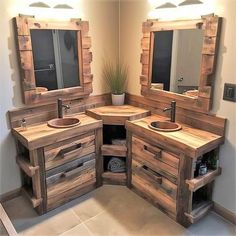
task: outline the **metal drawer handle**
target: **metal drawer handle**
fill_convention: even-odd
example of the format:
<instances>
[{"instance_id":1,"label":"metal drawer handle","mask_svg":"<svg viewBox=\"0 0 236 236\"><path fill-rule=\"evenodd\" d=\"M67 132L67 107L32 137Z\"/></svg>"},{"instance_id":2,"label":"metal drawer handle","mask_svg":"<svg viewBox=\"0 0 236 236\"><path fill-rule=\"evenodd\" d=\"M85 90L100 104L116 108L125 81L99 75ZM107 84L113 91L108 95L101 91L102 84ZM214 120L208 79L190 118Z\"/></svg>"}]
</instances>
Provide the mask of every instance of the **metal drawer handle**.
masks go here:
<instances>
[{"instance_id":1,"label":"metal drawer handle","mask_svg":"<svg viewBox=\"0 0 236 236\"><path fill-rule=\"evenodd\" d=\"M62 149L59 153L63 159L64 158L67 156L82 150L82 145L81 143L77 144L77 143L69 147Z\"/></svg>"},{"instance_id":2,"label":"metal drawer handle","mask_svg":"<svg viewBox=\"0 0 236 236\"><path fill-rule=\"evenodd\" d=\"M150 147L146 145L144 145L144 150L147 152L153 154L151 155L155 155L155 158L161 158L161 149L156 148L159 149L155 151L155 150Z\"/></svg>"},{"instance_id":3,"label":"metal drawer handle","mask_svg":"<svg viewBox=\"0 0 236 236\"><path fill-rule=\"evenodd\" d=\"M81 171L81 167L82 167L84 163L82 163L78 165L77 168L74 169L67 172L65 172L61 175L66 178L78 173Z\"/></svg>"},{"instance_id":4,"label":"metal drawer handle","mask_svg":"<svg viewBox=\"0 0 236 236\"><path fill-rule=\"evenodd\" d=\"M162 176L161 176L157 173L145 165L142 166L142 167L145 173L153 178L160 184L162 184Z\"/></svg>"}]
</instances>

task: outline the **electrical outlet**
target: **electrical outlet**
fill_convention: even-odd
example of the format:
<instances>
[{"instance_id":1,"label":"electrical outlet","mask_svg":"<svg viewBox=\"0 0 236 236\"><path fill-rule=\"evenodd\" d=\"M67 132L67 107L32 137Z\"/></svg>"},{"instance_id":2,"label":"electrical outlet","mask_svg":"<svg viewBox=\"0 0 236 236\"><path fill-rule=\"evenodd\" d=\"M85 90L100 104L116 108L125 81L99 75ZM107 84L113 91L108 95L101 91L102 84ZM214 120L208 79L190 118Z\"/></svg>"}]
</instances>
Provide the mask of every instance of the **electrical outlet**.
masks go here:
<instances>
[{"instance_id":1,"label":"electrical outlet","mask_svg":"<svg viewBox=\"0 0 236 236\"><path fill-rule=\"evenodd\" d=\"M236 84L233 84L225 83L224 88L223 100L226 100L236 102Z\"/></svg>"}]
</instances>

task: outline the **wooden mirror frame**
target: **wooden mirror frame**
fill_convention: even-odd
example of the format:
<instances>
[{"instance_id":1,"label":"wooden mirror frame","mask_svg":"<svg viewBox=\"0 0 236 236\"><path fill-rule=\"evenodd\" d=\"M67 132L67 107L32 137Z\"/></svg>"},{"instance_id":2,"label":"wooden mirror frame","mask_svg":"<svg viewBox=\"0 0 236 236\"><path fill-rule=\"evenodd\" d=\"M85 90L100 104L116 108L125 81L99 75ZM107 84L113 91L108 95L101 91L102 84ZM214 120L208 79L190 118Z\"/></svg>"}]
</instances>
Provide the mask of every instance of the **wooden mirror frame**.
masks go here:
<instances>
[{"instance_id":1,"label":"wooden mirror frame","mask_svg":"<svg viewBox=\"0 0 236 236\"><path fill-rule=\"evenodd\" d=\"M142 75L140 76L141 90L141 94L149 99L156 100L168 103L174 100L177 102L177 106L187 109L207 113L211 109L212 103L213 90L214 80L213 76L215 71L216 63L216 58L219 40L222 18L213 15L208 16L195 20L186 20L178 21L160 22L157 20L148 20L142 24L142 29L143 37L141 40L141 45L142 51L140 61L142 64ZM154 31L175 30L179 30L181 29L202 29L204 32L204 36L202 50L201 69L199 83L199 92L198 97L191 97L184 95L162 90L155 90L151 89L152 65L154 38Z\"/></svg>"},{"instance_id":2,"label":"wooden mirror frame","mask_svg":"<svg viewBox=\"0 0 236 236\"><path fill-rule=\"evenodd\" d=\"M18 51L19 61L21 73L21 82L23 94L24 102L26 104L31 104L46 103L55 102L57 98L61 98L65 100L69 99L73 99L80 98L87 96L92 92L92 84L93 76L91 73L91 69L90 64L92 61L92 54L90 50L91 46L91 37L88 36L89 26L88 21L82 21L79 19L73 19L69 21L58 21L38 20L33 17L19 16L14 18L16 34L17 38L18 46ZM73 30L77 30L78 50L79 72L80 86L55 90L44 92L37 92L35 79L33 57L30 29L50 29Z\"/></svg>"}]
</instances>

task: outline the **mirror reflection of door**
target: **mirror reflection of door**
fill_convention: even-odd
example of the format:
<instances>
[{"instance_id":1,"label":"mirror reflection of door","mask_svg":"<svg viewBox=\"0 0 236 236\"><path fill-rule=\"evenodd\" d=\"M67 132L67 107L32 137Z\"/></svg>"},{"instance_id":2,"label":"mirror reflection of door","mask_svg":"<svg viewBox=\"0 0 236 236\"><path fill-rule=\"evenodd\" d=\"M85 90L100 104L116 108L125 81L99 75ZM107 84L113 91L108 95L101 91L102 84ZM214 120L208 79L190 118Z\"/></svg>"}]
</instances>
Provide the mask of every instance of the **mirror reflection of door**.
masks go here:
<instances>
[{"instance_id":1,"label":"mirror reflection of door","mask_svg":"<svg viewBox=\"0 0 236 236\"><path fill-rule=\"evenodd\" d=\"M203 31L198 29L188 29L186 30L162 31L155 32L154 36L155 36L153 48L152 77L152 85L156 83L163 84L164 90L182 94L188 91L197 91L199 82L200 75L201 59L201 55L203 40ZM165 52L165 65L158 63L154 60L161 60L163 56L163 52ZM161 37L161 35L165 35L165 37ZM151 87L155 89L155 85ZM169 35L169 40L167 36L167 35Z\"/></svg>"},{"instance_id":2,"label":"mirror reflection of door","mask_svg":"<svg viewBox=\"0 0 236 236\"><path fill-rule=\"evenodd\" d=\"M31 30L31 36L33 52L34 70L35 74L36 86L45 88L47 90L52 90L73 87L80 86L79 72L78 49L77 31L71 30L40 30Z\"/></svg>"}]
</instances>

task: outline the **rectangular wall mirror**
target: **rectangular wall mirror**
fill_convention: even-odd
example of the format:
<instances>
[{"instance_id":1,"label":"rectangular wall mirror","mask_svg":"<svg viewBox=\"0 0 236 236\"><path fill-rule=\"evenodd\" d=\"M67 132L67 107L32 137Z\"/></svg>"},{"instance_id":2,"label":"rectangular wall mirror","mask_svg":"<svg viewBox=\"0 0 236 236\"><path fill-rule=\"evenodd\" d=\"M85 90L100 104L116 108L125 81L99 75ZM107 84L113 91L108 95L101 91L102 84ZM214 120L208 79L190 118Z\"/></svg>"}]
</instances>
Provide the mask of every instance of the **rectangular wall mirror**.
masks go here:
<instances>
[{"instance_id":1,"label":"rectangular wall mirror","mask_svg":"<svg viewBox=\"0 0 236 236\"><path fill-rule=\"evenodd\" d=\"M92 53L90 52L91 44L91 39L88 35L89 26L87 21L82 21L79 19L68 21L58 21L38 20L32 17L20 16L15 18L16 33L18 41L18 48L21 73L21 77L24 100L26 104L31 104L44 103L56 101L57 98L68 99L78 98L88 96L92 91L92 77L90 65L92 58Z\"/></svg>"},{"instance_id":2,"label":"rectangular wall mirror","mask_svg":"<svg viewBox=\"0 0 236 236\"><path fill-rule=\"evenodd\" d=\"M79 63L78 40L78 36L77 38L78 31L72 30L63 30L34 29L30 30L32 45L34 68L35 79L36 83L36 87L44 89L47 91L52 90L67 88L80 86Z\"/></svg>"},{"instance_id":3,"label":"rectangular wall mirror","mask_svg":"<svg viewBox=\"0 0 236 236\"><path fill-rule=\"evenodd\" d=\"M201 65L201 61L203 38L203 30L199 29L184 29L182 30L176 30L158 31L154 32L153 58L152 61L151 89L159 89L173 92L181 94L189 94L190 91L198 91Z\"/></svg>"},{"instance_id":4,"label":"rectangular wall mirror","mask_svg":"<svg viewBox=\"0 0 236 236\"><path fill-rule=\"evenodd\" d=\"M216 65L217 50L220 33L220 29L222 18L214 15L210 15L194 20L168 21L148 20L144 22L142 27L143 37L141 42L142 52L141 56L142 70L142 75L140 76L141 90L142 95L154 100L158 99L159 101L168 102L175 100L178 106L185 108L203 112L207 112L211 109L214 80L214 73Z\"/></svg>"}]
</instances>

